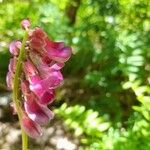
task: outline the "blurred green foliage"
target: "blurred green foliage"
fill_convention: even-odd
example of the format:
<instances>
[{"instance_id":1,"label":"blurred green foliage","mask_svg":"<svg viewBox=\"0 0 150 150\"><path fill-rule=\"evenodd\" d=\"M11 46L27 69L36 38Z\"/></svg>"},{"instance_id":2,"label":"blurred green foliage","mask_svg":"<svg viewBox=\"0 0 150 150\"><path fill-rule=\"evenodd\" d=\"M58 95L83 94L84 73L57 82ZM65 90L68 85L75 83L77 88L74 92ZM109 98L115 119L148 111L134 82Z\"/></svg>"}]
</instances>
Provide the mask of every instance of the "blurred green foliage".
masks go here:
<instances>
[{"instance_id":1,"label":"blurred green foliage","mask_svg":"<svg viewBox=\"0 0 150 150\"><path fill-rule=\"evenodd\" d=\"M145 150L150 149L150 99L150 52L149 48L150 10L150 5L149 0L71 0L35 0L31 1L27 0L22 1L16 0L2 0L0 4L0 83L5 85L5 77L10 56L8 52L8 46L12 39L20 39L22 32L20 28L20 21L24 18L29 18L34 26L41 26L49 35L53 39L59 41L64 41L71 45L73 49L73 53L72 57L63 70L66 80L64 86L57 91L57 99L55 106L57 115L65 121L67 127L75 132L76 137L80 135L81 146L88 150L110 149L115 150ZM107 130L99 130L100 126L104 127ZM60 103L62 105L59 109Z\"/></svg>"}]
</instances>

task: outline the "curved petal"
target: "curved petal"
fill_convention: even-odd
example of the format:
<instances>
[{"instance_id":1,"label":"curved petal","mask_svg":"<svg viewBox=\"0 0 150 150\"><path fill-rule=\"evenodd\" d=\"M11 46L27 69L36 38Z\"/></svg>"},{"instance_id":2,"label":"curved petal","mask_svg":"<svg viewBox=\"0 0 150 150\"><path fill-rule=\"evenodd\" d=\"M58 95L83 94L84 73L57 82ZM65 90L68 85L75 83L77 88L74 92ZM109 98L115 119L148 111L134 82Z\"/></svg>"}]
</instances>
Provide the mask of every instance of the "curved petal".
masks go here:
<instances>
[{"instance_id":1,"label":"curved petal","mask_svg":"<svg viewBox=\"0 0 150 150\"><path fill-rule=\"evenodd\" d=\"M10 72L14 73L16 69L17 59L16 57L12 58L11 57L8 68Z\"/></svg>"},{"instance_id":2,"label":"curved petal","mask_svg":"<svg viewBox=\"0 0 150 150\"><path fill-rule=\"evenodd\" d=\"M29 39L36 37L40 39L43 39L47 37L47 35L41 28L37 27L29 33Z\"/></svg>"},{"instance_id":3,"label":"curved petal","mask_svg":"<svg viewBox=\"0 0 150 150\"><path fill-rule=\"evenodd\" d=\"M31 91L33 91L40 99L41 97L45 92L51 90L49 89L54 89L60 85L63 80L63 77L60 71L52 71L50 72L44 76L48 76L47 78L41 79L38 75L30 77L29 83L30 81L30 86L29 86Z\"/></svg>"},{"instance_id":4,"label":"curved petal","mask_svg":"<svg viewBox=\"0 0 150 150\"><path fill-rule=\"evenodd\" d=\"M53 102L54 100L55 95L54 90L48 90L50 91L45 91L41 96L39 100L39 103L45 105L47 105Z\"/></svg>"},{"instance_id":5,"label":"curved petal","mask_svg":"<svg viewBox=\"0 0 150 150\"><path fill-rule=\"evenodd\" d=\"M51 71L50 73L49 71L49 76L46 78L42 80L41 81L40 83L43 88L46 89L53 89L59 86L63 80L63 77L60 71Z\"/></svg>"},{"instance_id":6,"label":"curved petal","mask_svg":"<svg viewBox=\"0 0 150 150\"><path fill-rule=\"evenodd\" d=\"M25 109L29 117L34 121L41 125L47 124L53 117L55 115L45 106L43 106L37 103L36 99L35 101L35 96L33 95L29 95L27 98L27 99L24 104Z\"/></svg>"},{"instance_id":7,"label":"curved petal","mask_svg":"<svg viewBox=\"0 0 150 150\"><path fill-rule=\"evenodd\" d=\"M13 74L10 72L8 72L6 76L6 81L8 89L8 90L12 90L13 86Z\"/></svg>"},{"instance_id":8,"label":"curved petal","mask_svg":"<svg viewBox=\"0 0 150 150\"><path fill-rule=\"evenodd\" d=\"M9 49L10 53L14 55L15 56L17 56L19 54L19 50L21 47L21 42L19 41L12 41L10 44Z\"/></svg>"},{"instance_id":9,"label":"curved petal","mask_svg":"<svg viewBox=\"0 0 150 150\"><path fill-rule=\"evenodd\" d=\"M26 114L25 116L23 116L21 121L22 125L23 128L28 135L29 136L33 138L37 138L41 136L42 134L42 130L40 126L41 125L39 125L28 117Z\"/></svg>"},{"instance_id":10,"label":"curved petal","mask_svg":"<svg viewBox=\"0 0 150 150\"><path fill-rule=\"evenodd\" d=\"M63 42L53 42L47 39L46 42L45 50L47 54L51 59L56 61L59 62L66 62L71 56L72 51L70 47L66 47Z\"/></svg>"},{"instance_id":11,"label":"curved petal","mask_svg":"<svg viewBox=\"0 0 150 150\"><path fill-rule=\"evenodd\" d=\"M29 82L26 80L21 80L21 90L24 95L25 96L31 93L30 89L29 88Z\"/></svg>"},{"instance_id":12,"label":"curved petal","mask_svg":"<svg viewBox=\"0 0 150 150\"><path fill-rule=\"evenodd\" d=\"M28 60L24 62L23 65L23 70L27 76L27 77L36 75L37 73L38 75L38 72L36 68L32 62Z\"/></svg>"}]
</instances>

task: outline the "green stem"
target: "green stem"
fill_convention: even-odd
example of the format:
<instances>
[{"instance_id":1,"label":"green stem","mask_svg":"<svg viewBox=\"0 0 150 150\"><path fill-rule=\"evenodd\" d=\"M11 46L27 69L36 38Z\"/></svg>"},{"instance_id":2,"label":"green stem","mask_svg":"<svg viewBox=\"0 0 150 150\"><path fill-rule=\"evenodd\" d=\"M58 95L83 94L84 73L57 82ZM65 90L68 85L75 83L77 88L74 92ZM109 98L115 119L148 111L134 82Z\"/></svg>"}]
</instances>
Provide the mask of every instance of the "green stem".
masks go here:
<instances>
[{"instance_id":1,"label":"green stem","mask_svg":"<svg viewBox=\"0 0 150 150\"><path fill-rule=\"evenodd\" d=\"M21 107L20 104L20 100L19 102L20 96L20 90L19 86L21 73L22 67L22 62L24 58L25 53L24 49L25 51L25 46L28 36L28 32L26 29L24 36L21 47L17 63L16 70L14 77L13 86L14 86L13 91L13 101L16 107L16 110L19 118L20 126L21 124L22 112L20 108ZM27 136L24 131L22 127L21 126L22 136L22 150L27 150L28 144Z\"/></svg>"},{"instance_id":2,"label":"green stem","mask_svg":"<svg viewBox=\"0 0 150 150\"><path fill-rule=\"evenodd\" d=\"M22 142L23 140L22 145L22 150L27 150L28 148L28 137L26 133L24 132L23 128L21 128L22 132Z\"/></svg>"}]
</instances>

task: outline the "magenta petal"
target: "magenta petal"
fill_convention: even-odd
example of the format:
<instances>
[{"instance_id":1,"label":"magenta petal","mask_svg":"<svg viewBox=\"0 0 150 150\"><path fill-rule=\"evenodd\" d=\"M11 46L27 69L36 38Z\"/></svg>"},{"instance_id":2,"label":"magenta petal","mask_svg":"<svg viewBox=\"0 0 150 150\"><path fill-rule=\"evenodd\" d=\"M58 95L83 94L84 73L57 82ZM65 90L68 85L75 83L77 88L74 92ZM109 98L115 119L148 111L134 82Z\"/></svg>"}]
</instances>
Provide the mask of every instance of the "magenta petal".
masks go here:
<instances>
[{"instance_id":1,"label":"magenta petal","mask_svg":"<svg viewBox=\"0 0 150 150\"><path fill-rule=\"evenodd\" d=\"M50 48L47 52L49 56L50 56L52 60L54 60L58 62L66 62L71 56L71 48L69 47L65 47L61 49L51 50Z\"/></svg>"},{"instance_id":2,"label":"magenta petal","mask_svg":"<svg viewBox=\"0 0 150 150\"><path fill-rule=\"evenodd\" d=\"M56 63L52 61L49 65L42 63L38 65L38 69L42 76L43 74L44 78L49 76L50 73L51 75L51 72L58 71L60 71L61 68L64 67L64 63Z\"/></svg>"},{"instance_id":3,"label":"magenta petal","mask_svg":"<svg viewBox=\"0 0 150 150\"><path fill-rule=\"evenodd\" d=\"M51 90L49 89L53 89L59 86L63 80L63 77L60 71L51 71L50 73L49 71L49 75L48 77L44 79L40 79L39 76L36 76L30 77L30 90L34 92L40 99L44 93L45 92Z\"/></svg>"},{"instance_id":4,"label":"magenta petal","mask_svg":"<svg viewBox=\"0 0 150 150\"><path fill-rule=\"evenodd\" d=\"M51 70L59 70L62 69L64 67L64 63L54 63L52 62L50 67ZM53 63L53 64L52 64Z\"/></svg>"},{"instance_id":5,"label":"magenta petal","mask_svg":"<svg viewBox=\"0 0 150 150\"><path fill-rule=\"evenodd\" d=\"M29 33L29 45L31 49L41 54L44 52L42 50L46 44L45 39L46 35L47 36L45 32L40 28L36 27L33 31Z\"/></svg>"},{"instance_id":6,"label":"magenta petal","mask_svg":"<svg viewBox=\"0 0 150 150\"><path fill-rule=\"evenodd\" d=\"M28 100L24 103L25 109L29 117L36 122L41 125L47 124L53 117L55 115L45 106L43 106L37 103L36 99L35 101L35 97L34 95L30 95L27 99Z\"/></svg>"},{"instance_id":7,"label":"magenta petal","mask_svg":"<svg viewBox=\"0 0 150 150\"><path fill-rule=\"evenodd\" d=\"M39 97L44 91L45 90L40 83L42 79L37 75L33 76L31 76L29 80L30 84L30 87L29 85L30 90L34 92L34 94L35 94Z\"/></svg>"},{"instance_id":8,"label":"magenta petal","mask_svg":"<svg viewBox=\"0 0 150 150\"><path fill-rule=\"evenodd\" d=\"M8 89L8 90L12 90L13 86L13 74L10 72L8 72L6 76L6 81Z\"/></svg>"},{"instance_id":9,"label":"magenta petal","mask_svg":"<svg viewBox=\"0 0 150 150\"><path fill-rule=\"evenodd\" d=\"M31 82L33 83L30 85L30 89L33 93L34 91L34 94L40 99L38 101L40 104L47 105L53 102L55 95L53 88L52 90L49 90L49 86L45 85L47 86L45 88L41 83L41 82L36 83L36 81L35 83ZM33 79L32 78L32 82L33 80L35 81L36 79L35 80Z\"/></svg>"},{"instance_id":10,"label":"magenta petal","mask_svg":"<svg viewBox=\"0 0 150 150\"><path fill-rule=\"evenodd\" d=\"M33 84L34 85L38 83L42 80L40 76L38 75L34 75L36 76L30 76L29 80L30 84Z\"/></svg>"},{"instance_id":11,"label":"magenta petal","mask_svg":"<svg viewBox=\"0 0 150 150\"><path fill-rule=\"evenodd\" d=\"M40 126L41 125L39 125L28 117L29 116L23 116L22 121L21 119L22 126L25 131L28 135L29 136L33 138L37 138L41 136L42 134L42 130Z\"/></svg>"},{"instance_id":12,"label":"magenta petal","mask_svg":"<svg viewBox=\"0 0 150 150\"><path fill-rule=\"evenodd\" d=\"M32 62L28 60L29 61L24 62L23 65L23 70L29 78L29 76L33 76L37 74L38 74L38 72L36 68L32 63Z\"/></svg>"},{"instance_id":13,"label":"magenta petal","mask_svg":"<svg viewBox=\"0 0 150 150\"><path fill-rule=\"evenodd\" d=\"M30 43L30 47L33 47L31 48L37 51L37 52L42 53L41 51L45 45L44 41L45 42L43 39L40 39L35 37L31 39L29 45Z\"/></svg>"},{"instance_id":14,"label":"magenta petal","mask_svg":"<svg viewBox=\"0 0 150 150\"><path fill-rule=\"evenodd\" d=\"M51 77L55 77L60 79L60 75L62 80L62 75L60 71L61 67L63 67L63 64L58 65L60 64L55 64L51 66L50 67L46 65L39 65L38 68L40 74L42 78L49 78L51 75Z\"/></svg>"},{"instance_id":15,"label":"magenta petal","mask_svg":"<svg viewBox=\"0 0 150 150\"><path fill-rule=\"evenodd\" d=\"M40 83L42 79L37 75L35 76L30 77L29 82L30 82L30 86L29 86L31 91L35 92L33 93L35 94L39 97L44 91L44 90L41 84Z\"/></svg>"},{"instance_id":16,"label":"magenta petal","mask_svg":"<svg viewBox=\"0 0 150 150\"><path fill-rule=\"evenodd\" d=\"M21 90L25 97L28 93L29 95L31 91L30 92L29 86L29 82L26 80L21 80Z\"/></svg>"},{"instance_id":17,"label":"magenta petal","mask_svg":"<svg viewBox=\"0 0 150 150\"><path fill-rule=\"evenodd\" d=\"M49 72L50 74L47 78L42 80L41 83L42 87L48 88L51 89L55 88L60 85L63 80L63 77L60 71L53 71Z\"/></svg>"},{"instance_id":18,"label":"magenta petal","mask_svg":"<svg viewBox=\"0 0 150 150\"><path fill-rule=\"evenodd\" d=\"M65 47L65 46L64 42L56 42L52 41L47 38L44 40L46 41L46 45L45 48L47 49L51 47L53 49L60 49L64 47Z\"/></svg>"},{"instance_id":19,"label":"magenta petal","mask_svg":"<svg viewBox=\"0 0 150 150\"><path fill-rule=\"evenodd\" d=\"M21 47L21 42L19 41L12 41L10 44L9 49L10 53L16 56L18 55L20 47Z\"/></svg>"},{"instance_id":20,"label":"magenta petal","mask_svg":"<svg viewBox=\"0 0 150 150\"><path fill-rule=\"evenodd\" d=\"M47 105L53 102L54 100L55 94L53 90L49 90L49 91L44 92L40 99L39 98L39 103L45 105Z\"/></svg>"},{"instance_id":21,"label":"magenta petal","mask_svg":"<svg viewBox=\"0 0 150 150\"><path fill-rule=\"evenodd\" d=\"M10 72L14 73L16 68L17 60L17 58L15 57L13 58L11 58L9 64L9 66L8 67Z\"/></svg>"},{"instance_id":22,"label":"magenta petal","mask_svg":"<svg viewBox=\"0 0 150 150\"><path fill-rule=\"evenodd\" d=\"M44 39L47 35L41 28L37 27L33 30L31 31L33 32L31 32L29 37L30 39L35 38L35 37L40 39Z\"/></svg>"}]
</instances>

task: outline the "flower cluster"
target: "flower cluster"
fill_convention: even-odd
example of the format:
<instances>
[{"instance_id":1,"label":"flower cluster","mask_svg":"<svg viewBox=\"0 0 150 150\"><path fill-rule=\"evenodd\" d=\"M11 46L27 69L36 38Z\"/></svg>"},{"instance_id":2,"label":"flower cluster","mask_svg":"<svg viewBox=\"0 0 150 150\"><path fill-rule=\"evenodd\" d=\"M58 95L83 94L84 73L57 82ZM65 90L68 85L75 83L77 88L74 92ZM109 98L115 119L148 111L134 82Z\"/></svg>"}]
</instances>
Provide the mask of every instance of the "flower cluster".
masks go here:
<instances>
[{"instance_id":1,"label":"flower cluster","mask_svg":"<svg viewBox=\"0 0 150 150\"><path fill-rule=\"evenodd\" d=\"M71 54L71 48L67 46L62 42L54 42L48 38L47 34L40 28L36 27L33 29L29 29L30 23L28 20L24 20L20 23L24 29L28 31L28 37L26 41L24 53L24 57L22 61L22 67L19 79L20 100L20 105L22 114L21 119L21 124L25 131L29 136L34 138L39 137L42 133L41 126L48 123L54 116L53 112L46 106L53 102L55 98L55 89L62 83L63 79L61 72L62 67L64 67L64 63L70 58ZM13 41L10 45L9 49L11 54L14 57L10 59L9 68L6 79L7 85L11 91L14 87L14 82L13 82L16 71L16 67L18 62L18 56L19 56L22 43L19 41Z\"/></svg>"}]
</instances>

